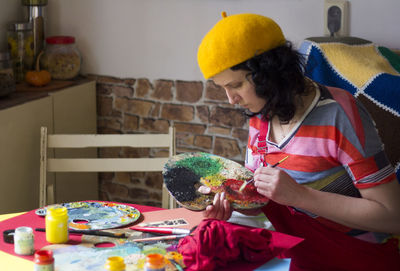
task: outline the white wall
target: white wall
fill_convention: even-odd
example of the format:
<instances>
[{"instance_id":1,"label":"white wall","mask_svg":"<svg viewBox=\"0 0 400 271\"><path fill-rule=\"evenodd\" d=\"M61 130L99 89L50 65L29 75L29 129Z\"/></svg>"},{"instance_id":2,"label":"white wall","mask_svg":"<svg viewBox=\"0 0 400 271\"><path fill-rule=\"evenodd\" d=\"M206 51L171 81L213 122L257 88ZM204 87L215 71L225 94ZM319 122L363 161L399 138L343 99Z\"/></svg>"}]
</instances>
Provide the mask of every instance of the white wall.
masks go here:
<instances>
[{"instance_id":1,"label":"white wall","mask_svg":"<svg viewBox=\"0 0 400 271\"><path fill-rule=\"evenodd\" d=\"M197 47L202 37L220 18L220 12L224 10L229 14L248 12L258 13L271 17L280 24L287 38L298 44L306 37L323 35L323 0L50 0L47 8L48 14L48 35L74 35L77 39L77 43L84 57L83 72L121 77L161 79L203 80L196 62ZM400 0L365 1L361 0L350 0L350 35L360 37L391 48L400 48L400 37L398 30L400 23ZM5 36L4 24L13 16L19 14L19 0L0 0L0 35Z\"/></svg>"}]
</instances>

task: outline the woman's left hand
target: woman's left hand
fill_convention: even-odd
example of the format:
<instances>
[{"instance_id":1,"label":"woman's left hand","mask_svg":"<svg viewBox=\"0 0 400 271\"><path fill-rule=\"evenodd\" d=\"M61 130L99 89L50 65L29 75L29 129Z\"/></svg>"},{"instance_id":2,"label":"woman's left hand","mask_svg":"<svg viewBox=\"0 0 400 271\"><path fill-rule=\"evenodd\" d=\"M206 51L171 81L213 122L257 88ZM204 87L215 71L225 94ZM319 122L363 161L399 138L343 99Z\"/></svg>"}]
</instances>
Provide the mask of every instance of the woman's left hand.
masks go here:
<instances>
[{"instance_id":1,"label":"woman's left hand","mask_svg":"<svg viewBox=\"0 0 400 271\"><path fill-rule=\"evenodd\" d=\"M207 206L205 211L203 211L203 214L204 218L210 218L222 220L227 220L231 217L233 209L232 209L230 204L228 200L225 197L225 193L223 192L221 193L216 193L214 198L213 205L211 205Z\"/></svg>"},{"instance_id":2,"label":"woman's left hand","mask_svg":"<svg viewBox=\"0 0 400 271\"><path fill-rule=\"evenodd\" d=\"M254 174L255 182L254 184L257 189L257 192L266 197L280 204L285 205L292 206L296 206L296 202L301 199L301 195L305 188L297 183L284 171L278 168L274 168L270 166L262 167L257 169Z\"/></svg>"}]
</instances>

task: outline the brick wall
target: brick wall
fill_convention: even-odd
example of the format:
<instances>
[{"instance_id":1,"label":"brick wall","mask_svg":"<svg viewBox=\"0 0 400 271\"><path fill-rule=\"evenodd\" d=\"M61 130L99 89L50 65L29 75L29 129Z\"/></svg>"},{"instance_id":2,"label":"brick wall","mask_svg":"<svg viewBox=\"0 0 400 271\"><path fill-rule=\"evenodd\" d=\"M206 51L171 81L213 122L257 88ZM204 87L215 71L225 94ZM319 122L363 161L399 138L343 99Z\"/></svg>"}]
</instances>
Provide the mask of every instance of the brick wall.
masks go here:
<instances>
[{"instance_id":1,"label":"brick wall","mask_svg":"<svg viewBox=\"0 0 400 271\"><path fill-rule=\"evenodd\" d=\"M242 163L244 157L248 131L247 119L238 108L229 104L224 91L211 82L170 80L156 80L152 82L145 78L135 79L121 79L103 76L90 75L97 83L97 95L98 133L141 133L168 132L169 125L174 125L176 129L176 145L177 153L199 151L213 153ZM101 173L99 178L100 186L100 199L114 201L134 203L156 206L161 206L161 193L162 177L161 173ZM142 149L136 150L113 148L98 151L101 157L139 157L143 155L158 156L168 156L167 150Z\"/></svg>"}]
</instances>

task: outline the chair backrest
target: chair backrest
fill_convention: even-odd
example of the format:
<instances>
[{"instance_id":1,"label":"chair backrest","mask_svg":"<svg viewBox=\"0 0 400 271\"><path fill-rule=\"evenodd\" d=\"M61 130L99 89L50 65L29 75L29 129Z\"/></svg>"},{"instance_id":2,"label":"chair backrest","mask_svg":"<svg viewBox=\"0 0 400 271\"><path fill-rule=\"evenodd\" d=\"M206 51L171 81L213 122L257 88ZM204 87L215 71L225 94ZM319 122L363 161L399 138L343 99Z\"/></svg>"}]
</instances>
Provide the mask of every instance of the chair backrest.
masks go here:
<instances>
[{"instance_id":1,"label":"chair backrest","mask_svg":"<svg viewBox=\"0 0 400 271\"><path fill-rule=\"evenodd\" d=\"M48 134L47 127L41 127L40 189L39 202L40 207L54 203L55 190L54 185L47 184L47 172L153 172L162 171L165 164L171 156L175 155L175 128L170 126L168 134ZM102 148L105 147L120 147L143 148L169 148L169 157L124 158L47 158L48 149L53 149L60 148L64 149L95 148ZM163 184L162 191L162 208L176 208L176 203Z\"/></svg>"}]
</instances>

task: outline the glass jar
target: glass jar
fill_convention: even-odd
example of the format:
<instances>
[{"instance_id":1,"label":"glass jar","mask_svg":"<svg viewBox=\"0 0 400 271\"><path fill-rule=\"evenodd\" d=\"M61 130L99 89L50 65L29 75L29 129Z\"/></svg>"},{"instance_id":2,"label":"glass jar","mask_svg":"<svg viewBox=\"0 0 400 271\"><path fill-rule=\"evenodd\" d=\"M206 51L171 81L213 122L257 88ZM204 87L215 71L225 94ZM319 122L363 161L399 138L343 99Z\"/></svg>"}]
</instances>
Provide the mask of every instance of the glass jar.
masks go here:
<instances>
[{"instance_id":1,"label":"glass jar","mask_svg":"<svg viewBox=\"0 0 400 271\"><path fill-rule=\"evenodd\" d=\"M123 258L119 256L111 256L113 257L108 257L108 258L105 265L105 269L109 271L125 271L126 266Z\"/></svg>"},{"instance_id":2,"label":"glass jar","mask_svg":"<svg viewBox=\"0 0 400 271\"><path fill-rule=\"evenodd\" d=\"M10 54L7 52L0 52L0 97L6 96L14 91L15 91L15 81L14 76Z\"/></svg>"},{"instance_id":3,"label":"glass jar","mask_svg":"<svg viewBox=\"0 0 400 271\"><path fill-rule=\"evenodd\" d=\"M54 261L53 252L50 250L38 250L40 251L36 251L34 255L34 271L54 271Z\"/></svg>"},{"instance_id":4,"label":"glass jar","mask_svg":"<svg viewBox=\"0 0 400 271\"><path fill-rule=\"evenodd\" d=\"M32 255L34 252L34 240L33 229L29 227L19 227L15 229L14 238L14 251L16 254L23 255Z\"/></svg>"},{"instance_id":5,"label":"glass jar","mask_svg":"<svg viewBox=\"0 0 400 271\"><path fill-rule=\"evenodd\" d=\"M46 8L47 3L48 5L48 0L22 0L23 10L23 19L32 23L32 28L34 39L34 58L35 60L44 47L44 40L47 21Z\"/></svg>"},{"instance_id":6,"label":"glass jar","mask_svg":"<svg viewBox=\"0 0 400 271\"><path fill-rule=\"evenodd\" d=\"M166 262L165 261L164 255L155 253L154 254L150 254L146 255L145 263L145 267L144 270L147 271L165 271Z\"/></svg>"},{"instance_id":7,"label":"glass jar","mask_svg":"<svg viewBox=\"0 0 400 271\"><path fill-rule=\"evenodd\" d=\"M66 207L58 206L47 208L46 212L45 223L46 237L46 241L53 244L60 244L65 243L69 240L68 223L68 211Z\"/></svg>"},{"instance_id":8,"label":"glass jar","mask_svg":"<svg viewBox=\"0 0 400 271\"><path fill-rule=\"evenodd\" d=\"M32 29L32 23L28 22L24 22L20 23L13 23L9 24L8 28L7 37L8 47L11 57L13 63L14 77L17 83L21 82L25 79L25 74L28 70L32 70L34 61L34 39Z\"/></svg>"},{"instance_id":9,"label":"glass jar","mask_svg":"<svg viewBox=\"0 0 400 271\"><path fill-rule=\"evenodd\" d=\"M75 42L75 38L70 36L55 36L46 38L46 47L45 52L40 59L41 67L46 70L50 72L52 79L63 80L73 79L74 77L78 76L80 71L81 65L81 56L79 51L76 46Z\"/></svg>"}]
</instances>

